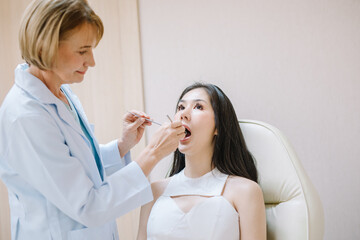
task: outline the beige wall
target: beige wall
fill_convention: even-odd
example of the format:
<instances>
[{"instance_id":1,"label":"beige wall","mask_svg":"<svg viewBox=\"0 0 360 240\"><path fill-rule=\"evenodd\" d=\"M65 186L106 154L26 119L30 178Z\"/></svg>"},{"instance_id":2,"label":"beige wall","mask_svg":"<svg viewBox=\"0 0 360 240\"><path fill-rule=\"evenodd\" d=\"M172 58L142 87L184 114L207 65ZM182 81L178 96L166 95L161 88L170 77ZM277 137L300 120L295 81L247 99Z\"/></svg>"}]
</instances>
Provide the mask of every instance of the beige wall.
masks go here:
<instances>
[{"instance_id":1,"label":"beige wall","mask_svg":"<svg viewBox=\"0 0 360 240\"><path fill-rule=\"evenodd\" d=\"M360 143L358 139L360 128L360 2L349 0L322 0L318 1L306 0L282 1L278 0L266 1L242 0L139 0L145 98L146 111L157 121L167 121L165 114L173 114L177 98L184 87L194 81L201 80L218 84L228 95L234 104L239 118L254 119L270 123L282 130L292 143L309 176L318 190L325 210L325 240L349 240L360 239L360 177L358 173L360 168ZM162 178L168 163L164 162L152 174L153 179ZM149 136L153 133L156 127L150 127Z\"/></svg>"},{"instance_id":2,"label":"beige wall","mask_svg":"<svg viewBox=\"0 0 360 240\"><path fill-rule=\"evenodd\" d=\"M81 100L90 121L95 124L95 133L100 143L104 143L120 136L122 127L122 116L127 110L136 109L143 110L143 93L140 52L138 13L137 1L131 0L107 0L105 5L103 1L89 0L94 9L103 20L105 28L105 34L102 40L94 52L97 66L89 70L82 84L73 85L72 87ZM14 74L13 73L16 66L21 60L18 48L17 36L21 15L30 0L0 0L0 47L1 51L0 62L1 81L0 90L0 104L13 83ZM138 226L138 218L139 208L118 219L119 234L122 239L135 239ZM6 189L0 181L0 240L10 239L9 215L7 193ZM134 158L145 145L145 137L131 153Z\"/></svg>"},{"instance_id":3,"label":"beige wall","mask_svg":"<svg viewBox=\"0 0 360 240\"><path fill-rule=\"evenodd\" d=\"M0 0L0 54L1 52L0 61L0 70L1 74L0 83L0 102L1 104L6 94L13 84L14 74L14 70L17 64L20 62L21 58L18 48L17 41L17 36L21 16L23 11L29 2L29 0L19 0L15 1L7 0ZM0 179L0 240L6 240L10 239L10 220L7 191ZM0 142L7 141L4 139L0 139Z\"/></svg>"}]
</instances>

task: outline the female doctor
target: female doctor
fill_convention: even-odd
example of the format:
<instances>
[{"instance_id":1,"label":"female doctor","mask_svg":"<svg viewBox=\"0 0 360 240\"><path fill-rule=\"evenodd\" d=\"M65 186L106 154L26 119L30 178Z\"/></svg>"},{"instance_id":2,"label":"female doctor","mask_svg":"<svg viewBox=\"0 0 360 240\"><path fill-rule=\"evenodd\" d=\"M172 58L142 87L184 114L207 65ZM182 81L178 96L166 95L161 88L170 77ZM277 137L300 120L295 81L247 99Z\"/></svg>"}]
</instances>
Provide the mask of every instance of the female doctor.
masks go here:
<instances>
[{"instance_id":1,"label":"female doctor","mask_svg":"<svg viewBox=\"0 0 360 240\"><path fill-rule=\"evenodd\" d=\"M184 137L184 128L179 121L163 125L154 135L149 144L135 161L130 161L129 150L141 139L146 125L151 123L129 113L124 116L124 128L122 137L105 145L98 144L78 99L71 91L68 84L81 82L88 68L95 65L92 51L103 35L103 26L100 19L89 6L86 0L34 0L27 9L22 20L19 37L21 53L26 63L18 66L15 71L15 83L3 102L0 111L0 175L8 190L10 204L12 239L88 239L118 239L115 220L119 216L152 200L153 196L150 185L146 177L157 162L176 149L180 139ZM145 113L133 111L138 114Z\"/></svg>"}]
</instances>

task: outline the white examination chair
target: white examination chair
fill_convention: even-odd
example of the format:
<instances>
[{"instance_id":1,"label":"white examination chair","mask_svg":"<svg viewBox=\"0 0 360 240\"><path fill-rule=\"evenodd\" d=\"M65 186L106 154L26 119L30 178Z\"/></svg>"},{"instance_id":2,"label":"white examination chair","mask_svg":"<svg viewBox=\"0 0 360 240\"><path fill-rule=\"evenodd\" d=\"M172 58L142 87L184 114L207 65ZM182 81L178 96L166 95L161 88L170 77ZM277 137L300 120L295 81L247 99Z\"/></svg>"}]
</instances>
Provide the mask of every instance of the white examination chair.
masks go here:
<instances>
[{"instance_id":1,"label":"white examination chair","mask_svg":"<svg viewBox=\"0 0 360 240\"><path fill-rule=\"evenodd\" d=\"M259 175L259 182L263 191L266 207L267 229L267 240L322 240L324 232L324 217L322 205L319 197L315 189L302 166L289 142L281 132L273 126L259 121L247 120L240 120L239 123L248 147L255 159Z\"/></svg>"}]
</instances>

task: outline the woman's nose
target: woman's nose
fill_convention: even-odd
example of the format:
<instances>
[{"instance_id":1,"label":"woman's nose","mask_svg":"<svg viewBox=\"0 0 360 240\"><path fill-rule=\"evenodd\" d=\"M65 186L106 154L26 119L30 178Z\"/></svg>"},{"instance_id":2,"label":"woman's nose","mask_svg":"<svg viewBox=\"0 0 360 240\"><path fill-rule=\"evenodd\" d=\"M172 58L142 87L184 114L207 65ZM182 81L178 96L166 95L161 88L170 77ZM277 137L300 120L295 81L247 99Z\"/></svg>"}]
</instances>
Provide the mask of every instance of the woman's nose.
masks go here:
<instances>
[{"instance_id":1,"label":"woman's nose","mask_svg":"<svg viewBox=\"0 0 360 240\"><path fill-rule=\"evenodd\" d=\"M91 50L90 53L84 64L86 66L94 67L95 66L95 62L94 58L93 53Z\"/></svg>"},{"instance_id":2,"label":"woman's nose","mask_svg":"<svg viewBox=\"0 0 360 240\"><path fill-rule=\"evenodd\" d=\"M186 108L182 111L181 112L180 116L181 120L185 120L189 121L191 120L191 116L189 108Z\"/></svg>"}]
</instances>

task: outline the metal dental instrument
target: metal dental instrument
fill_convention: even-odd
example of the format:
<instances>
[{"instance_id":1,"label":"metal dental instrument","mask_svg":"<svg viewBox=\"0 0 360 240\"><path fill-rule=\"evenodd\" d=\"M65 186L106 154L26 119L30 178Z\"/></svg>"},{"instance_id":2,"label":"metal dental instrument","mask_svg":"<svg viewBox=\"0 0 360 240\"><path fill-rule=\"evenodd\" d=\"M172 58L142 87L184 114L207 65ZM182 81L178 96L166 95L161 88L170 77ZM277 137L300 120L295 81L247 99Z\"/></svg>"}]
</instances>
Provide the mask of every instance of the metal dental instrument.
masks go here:
<instances>
[{"instance_id":1,"label":"metal dental instrument","mask_svg":"<svg viewBox=\"0 0 360 240\"><path fill-rule=\"evenodd\" d=\"M139 118L142 118L149 122L156 124L160 126L161 126L161 124L157 122L156 122L153 120L146 118L143 116L141 116L132 112L128 111L130 113L135 116Z\"/></svg>"}]
</instances>

